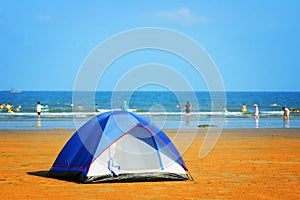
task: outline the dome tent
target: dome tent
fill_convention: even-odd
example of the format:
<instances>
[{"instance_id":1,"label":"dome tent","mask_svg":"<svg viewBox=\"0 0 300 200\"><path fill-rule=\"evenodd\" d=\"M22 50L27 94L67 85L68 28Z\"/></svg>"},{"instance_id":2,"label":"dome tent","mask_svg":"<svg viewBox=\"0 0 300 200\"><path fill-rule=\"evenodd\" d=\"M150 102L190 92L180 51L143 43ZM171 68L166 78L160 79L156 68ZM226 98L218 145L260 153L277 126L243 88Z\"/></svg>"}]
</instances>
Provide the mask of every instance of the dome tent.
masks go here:
<instances>
[{"instance_id":1,"label":"dome tent","mask_svg":"<svg viewBox=\"0 0 300 200\"><path fill-rule=\"evenodd\" d=\"M125 111L111 111L96 116L79 128L65 145L59 154L51 168L48 175L52 177L86 183L117 181L183 180L190 179L187 174L188 170L181 156L173 144L163 131L160 130L148 121L133 113Z\"/></svg>"}]
</instances>

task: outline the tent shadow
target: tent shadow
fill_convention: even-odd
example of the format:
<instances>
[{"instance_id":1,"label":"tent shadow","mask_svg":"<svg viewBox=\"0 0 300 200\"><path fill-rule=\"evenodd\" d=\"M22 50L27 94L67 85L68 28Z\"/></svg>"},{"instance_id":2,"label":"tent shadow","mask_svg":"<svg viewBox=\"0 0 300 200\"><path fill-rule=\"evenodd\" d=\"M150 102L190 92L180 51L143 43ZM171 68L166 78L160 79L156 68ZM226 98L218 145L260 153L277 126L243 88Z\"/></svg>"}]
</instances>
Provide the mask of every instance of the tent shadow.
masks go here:
<instances>
[{"instance_id":1,"label":"tent shadow","mask_svg":"<svg viewBox=\"0 0 300 200\"><path fill-rule=\"evenodd\" d=\"M47 178L60 180L68 182L81 183L77 180L69 179L65 178L64 180L64 178L60 178L49 176L49 171L36 171L34 172L27 172L28 175L30 175L42 177Z\"/></svg>"},{"instance_id":2,"label":"tent shadow","mask_svg":"<svg viewBox=\"0 0 300 200\"><path fill-rule=\"evenodd\" d=\"M34 172L27 172L28 175L32 175L41 177L45 177L50 178L48 175L49 171L36 171Z\"/></svg>"}]
</instances>

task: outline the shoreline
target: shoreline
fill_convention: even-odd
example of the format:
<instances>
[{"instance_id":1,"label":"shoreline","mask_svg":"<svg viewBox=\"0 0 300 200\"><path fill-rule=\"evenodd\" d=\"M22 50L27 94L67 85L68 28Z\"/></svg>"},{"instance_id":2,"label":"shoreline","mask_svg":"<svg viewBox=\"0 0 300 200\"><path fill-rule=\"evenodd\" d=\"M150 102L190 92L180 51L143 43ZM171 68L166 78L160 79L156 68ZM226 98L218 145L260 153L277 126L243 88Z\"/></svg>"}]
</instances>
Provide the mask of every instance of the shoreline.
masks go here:
<instances>
[{"instance_id":1,"label":"shoreline","mask_svg":"<svg viewBox=\"0 0 300 200\"><path fill-rule=\"evenodd\" d=\"M211 119L207 118L196 120L192 118L189 121L189 118L177 119L174 120L172 119L164 121L165 119L158 118L154 116L148 121L152 120L159 128L166 129L196 129L207 128L207 126L217 126L217 128L230 129L236 129L259 128L300 128L300 118L292 118L288 121L285 121L281 118L261 118L258 120L251 118L237 118ZM33 130L37 129L42 130L63 129L72 130L77 128L81 126L92 118L75 119L62 119L64 118L56 119L48 119L43 117L39 119L23 120L18 119L2 120L0 122L0 130Z\"/></svg>"},{"instance_id":2,"label":"shoreline","mask_svg":"<svg viewBox=\"0 0 300 200\"><path fill-rule=\"evenodd\" d=\"M198 198L215 199L296 199L300 194L300 146L300 129L270 128L248 129L224 129L217 143L210 153L203 158L199 158L199 152L205 137L207 129L190 129L182 134L177 134L176 130L163 129L170 138L181 153L194 181L176 181L119 183L81 184L45 177L37 174L47 172L50 168L60 151L76 130L0 130L0 150L1 154L0 161L0 191L3 199L53 199L62 198L75 199L79 198L86 199L100 198L105 199L181 199ZM188 138L195 132L197 133L187 145Z\"/></svg>"},{"instance_id":3,"label":"shoreline","mask_svg":"<svg viewBox=\"0 0 300 200\"><path fill-rule=\"evenodd\" d=\"M293 132L298 130L300 135L300 128L287 128L281 127L283 128L223 128L222 130L226 131L226 133L228 132L235 131L239 132L244 130L247 131L247 134L257 134L254 132L248 133L248 131L265 130L275 131L278 130L287 130L283 132L289 132L289 131ZM58 131L65 132L75 132L76 130L77 129L72 129L62 128L56 127L58 128L50 129L41 129L37 128L30 130L22 130L24 129L16 130L0 129L0 135L4 133L2 132L32 132L54 132ZM207 130L209 128L207 127L203 128L184 128L179 130L187 131L197 131L197 133L200 133ZM167 128L165 129L161 129L166 133L173 133L173 132L178 130L179 129L173 128ZM219 129L218 127L210 127L212 128ZM263 134L269 134L269 131L268 131Z\"/></svg>"}]
</instances>

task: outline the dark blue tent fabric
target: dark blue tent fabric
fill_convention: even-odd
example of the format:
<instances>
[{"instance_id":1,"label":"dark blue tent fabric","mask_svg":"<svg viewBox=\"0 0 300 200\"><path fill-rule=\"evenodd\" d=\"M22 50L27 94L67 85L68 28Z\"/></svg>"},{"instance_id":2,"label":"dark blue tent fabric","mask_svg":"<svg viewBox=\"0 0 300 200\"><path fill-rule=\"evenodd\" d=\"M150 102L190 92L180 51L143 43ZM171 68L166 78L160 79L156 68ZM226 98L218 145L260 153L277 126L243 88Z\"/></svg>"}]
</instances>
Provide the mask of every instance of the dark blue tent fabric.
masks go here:
<instances>
[{"instance_id":1,"label":"dark blue tent fabric","mask_svg":"<svg viewBox=\"0 0 300 200\"><path fill-rule=\"evenodd\" d=\"M149 145L171 158L180 165L187 171L187 168L181 156L171 141L165 134L165 133L143 118L133 113L125 111L111 111L99 115L93 118L81 127L79 128L62 149L50 170L48 175L55 177L80 179L79 181L84 182L90 166L93 161L115 142L126 134L130 134L142 140ZM151 136L146 138L139 135L139 131L132 131L138 127L139 127L147 130Z\"/></svg>"}]
</instances>

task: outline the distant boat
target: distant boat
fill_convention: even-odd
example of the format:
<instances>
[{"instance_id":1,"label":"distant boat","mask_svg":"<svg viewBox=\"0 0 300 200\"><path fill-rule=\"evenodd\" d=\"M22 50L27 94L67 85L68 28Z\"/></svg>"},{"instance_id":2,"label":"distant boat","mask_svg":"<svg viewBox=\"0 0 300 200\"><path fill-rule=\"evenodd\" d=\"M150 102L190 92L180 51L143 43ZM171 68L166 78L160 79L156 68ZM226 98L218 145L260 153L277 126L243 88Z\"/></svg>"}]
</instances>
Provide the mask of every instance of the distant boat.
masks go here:
<instances>
[{"instance_id":1,"label":"distant boat","mask_svg":"<svg viewBox=\"0 0 300 200\"><path fill-rule=\"evenodd\" d=\"M19 90L13 89L9 92L14 93L21 93L23 91Z\"/></svg>"},{"instance_id":2,"label":"distant boat","mask_svg":"<svg viewBox=\"0 0 300 200\"><path fill-rule=\"evenodd\" d=\"M270 105L271 107L275 107L280 106L276 103Z\"/></svg>"}]
</instances>

